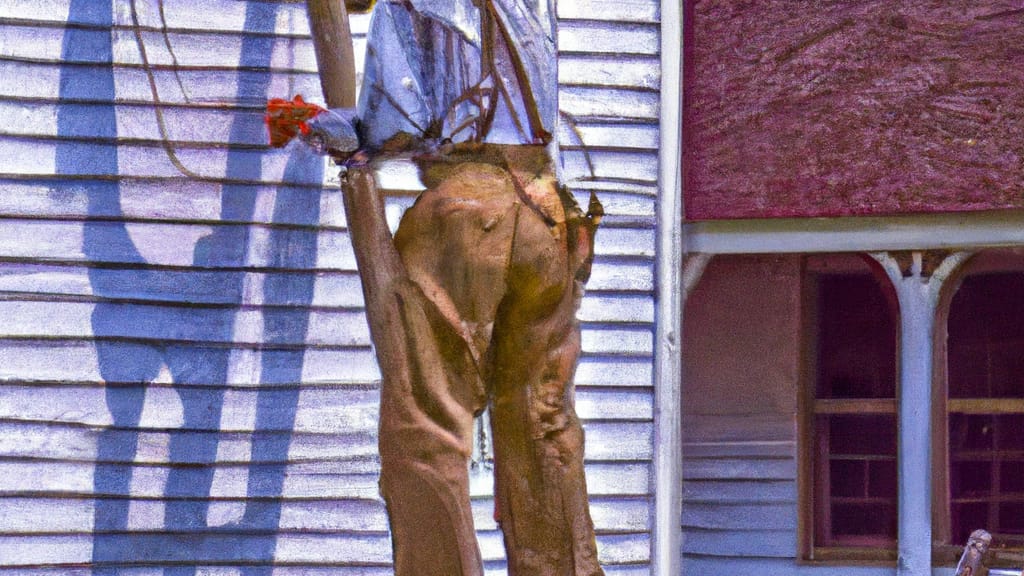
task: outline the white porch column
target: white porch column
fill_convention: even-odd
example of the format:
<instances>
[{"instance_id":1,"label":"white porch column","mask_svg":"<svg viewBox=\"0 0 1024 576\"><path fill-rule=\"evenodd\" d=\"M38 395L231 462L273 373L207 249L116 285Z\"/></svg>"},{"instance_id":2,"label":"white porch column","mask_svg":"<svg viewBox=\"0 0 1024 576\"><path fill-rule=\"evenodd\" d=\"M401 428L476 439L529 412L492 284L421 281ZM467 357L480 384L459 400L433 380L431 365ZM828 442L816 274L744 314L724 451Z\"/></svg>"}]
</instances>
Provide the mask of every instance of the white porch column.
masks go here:
<instances>
[{"instance_id":1,"label":"white porch column","mask_svg":"<svg viewBox=\"0 0 1024 576\"><path fill-rule=\"evenodd\" d=\"M898 476L899 480L897 576L930 576L932 543L931 514L932 491L931 440L933 339L937 304L943 283L953 270L970 255L965 252L955 253L943 259L933 272L925 266L923 252L897 254L877 253L872 255L883 267L895 287L899 302L901 326L900 355L900 377L898 397Z\"/></svg>"}]
</instances>

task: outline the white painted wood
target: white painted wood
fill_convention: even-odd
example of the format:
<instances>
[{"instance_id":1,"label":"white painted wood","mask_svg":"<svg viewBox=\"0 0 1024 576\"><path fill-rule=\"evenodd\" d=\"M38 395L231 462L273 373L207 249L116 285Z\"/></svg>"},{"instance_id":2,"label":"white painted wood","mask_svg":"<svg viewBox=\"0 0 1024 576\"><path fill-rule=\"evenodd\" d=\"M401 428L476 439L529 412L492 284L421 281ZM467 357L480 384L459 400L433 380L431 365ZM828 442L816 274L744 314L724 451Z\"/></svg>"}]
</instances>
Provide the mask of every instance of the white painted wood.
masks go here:
<instances>
[{"instance_id":1,"label":"white painted wood","mask_svg":"<svg viewBox=\"0 0 1024 576\"><path fill-rule=\"evenodd\" d=\"M692 441L684 438L684 458L713 458L717 457L738 459L755 458L790 459L795 458L796 446L794 440L756 440ZM689 437L690 428L684 420L684 429Z\"/></svg>"},{"instance_id":2,"label":"white painted wood","mask_svg":"<svg viewBox=\"0 0 1024 576\"><path fill-rule=\"evenodd\" d=\"M618 119L654 121L658 118L659 98L657 92L606 88L582 87L565 87L560 90L560 109L579 120Z\"/></svg>"},{"instance_id":3,"label":"white painted wood","mask_svg":"<svg viewBox=\"0 0 1024 576\"><path fill-rule=\"evenodd\" d=\"M752 574L756 573L775 574L783 574L795 576L893 576L895 569L890 566L837 566L814 564L797 564L790 558L771 559L759 558L733 558L687 557L683 561L683 568L686 574L712 574L718 572L726 574ZM952 572L942 568L937 568L932 571L933 576L952 576Z\"/></svg>"},{"instance_id":4,"label":"white painted wood","mask_svg":"<svg viewBox=\"0 0 1024 576\"><path fill-rule=\"evenodd\" d=\"M349 461L330 460L292 463L288 466L281 495L284 500L300 499L333 501L364 500L378 501L379 462L373 457L362 460L353 459ZM95 463L87 461L0 461L0 497L64 498L87 499L116 495L94 489ZM649 470L646 464L592 462L587 463L586 474L589 492L594 499L627 497L645 499L649 483ZM245 499L248 495L247 480L250 474L266 474L261 464L215 464L216 478L209 494L196 485L187 496L200 498L208 495L220 499ZM167 479L172 467L166 464L131 465L132 497L141 499L158 500L164 497ZM489 474L480 476L473 474L471 492L474 498L488 498L493 496L493 481Z\"/></svg>"},{"instance_id":5,"label":"white painted wood","mask_svg":"<svg viewBox=\"0 0 1024 576\"><path fill-rule=\"evenodd\" d=\"M76 534L89 534L94 530L97 501L93 499L41 498L14 497L0 499L0 532L12 535L36 535L57 533ZM385 532L388 526L383 501L348 499L344 501L324 500L287 500L282 503L279 532L299 534L303 532ZM594 498L590 509L597 532L642 532L649 529L648 507L645 500L609 500ZM129 521L133 530L145 532L161 532L164 528L166 507L172 503L161 499L131 500ZM478 530L498 530L493 515L494 505L492 500L475 500L472 506L475 524ZM228 501L218 498L211 506L238 505L245 507L245 500ZM244 532L245 526L221 525L225 532ZM184 532L201 533L200 528L183 528Z\"/></svg>"},{"instance_id":6,"label":"white painted wood","mask_svg":"<svg viewBox=\"0 0 1024 576\"><path fill-rule=\"evenodd\" d=\"M795 481L784 480L776 481L749 480L728 482L701 480L683 482L683 507L692 502L705 503L748 504L766 503L789 504L795 509L797 495ZM795 543L789 554L792 558L795 554Z\"/></svg>"},{"instance_id":7,"label":"white painted wood","mask_svg":"<svg viewBox=\"0 0 1024 576\"><path fill-rule=\"evenodd\" d=\"M559 64L559 82L563 85L609 87L641 88L655 90L659 88L660 78L660 68L657 58L645 57L626 57L620 54L606 56L561 56Z\"/></svg>"},{"instance_id":8,"label":"white painted wood","mask_svg":"<svg viewBox=\"0 0 1024 576\"><path fill-rule=\"evenodd\" d=\"M190 304L199 306L208 305L239 305L238 283L226 282L218 270L168 270L141 272L132 268L95 270L82 265L63 265L7 262L0 266L0 298L8 299L44 297L56 301L105 299L149 303ZM267 282L312 284L312 299L308 302L301 302L292 295L264 291L255 295L263 304L282 307L311 305L318 308L345 309L361 308L363 304L361 288L355 271L342 272L290 271L286 272L246 272L258 279L257 286L266 288ZM105 285L98 295L91 283L91 277ZM638 265L636 274L641 274L644 268ZM605 281L614 283L614 278ZM226 290L233 285L235 290ZM619 288L611 284L610 289Z\"/></svg>"},{"instance_id":9,"label":"white painted wood","mask_svg":"<svg viewBox=\"0 0 1024 576\"><path fill-rule=\"evenodd\" d=\"M91 382L103 381L98 364L96 347L92 342L76 340L11 341L0 340L0 381ZM327 384L373 384L379 381L380 376L372 351L365 349L349 349L335 350L312 348L301 352L301 381L306 385ZM114 354L152 354L152 348L128 342L115 343L106 348ZM290 374L279 374L271 368L260 383L261 387L296 383ZM202 347L193 345L183 349L195 353L206 352ZM229 385L248 386L248 379L240 381L227 381ZM628 382L635 381L639 385L650 385L649 380L639 383L642 378L624 379ZM611 383L611 379L594 376L594 381ZM191 382L186 379L185 384L210 384L207 382ZM601 361L595 361L596 366L602 366Z\"/></svg>"},{"instance_id":10,"label":"white painted wood","mask_svg":"<svg viewBox=\"0 0 1024 576\"><path fill-rule=\"evenodd\" d=\"M592 271L591 278L587 285L590 293L598 291L610 291L619 290L629 292L649 292L653 287L653 265L645 263L638 264L626 262L613 262L596 259Z\"/></svg>"},{"instance_id":11,"label":"white painted wood","mask_svg":"<svg viewBox=\"0 0 1024 576\"><path fill-rule=\"evenodd\" d=\"M569 149L562 152L566 183L573 185L593 179L620 179L653 183L657 182L657 155L652 152L589 150L589 163L582 150Z\"/></svg>"},{"instance_id":12,"label":"white painted wood","mask_svg":"<svg viewBox=\"0 0 1024 576\"><path fill-rule=\"evenodd\" d=\"M148 385L145 391L145 399L137 429L158 431L167 429L233 433L247 433L255 430L255 414L246 414L238 405L254 412L256 403L262 396L285 404L294 403L294 408L282 406L280 412L295 411L294 425L284 432L319 434L375 433L378 422L379 392L375 389L353 389L349 387L305 387L297 393L290 389L265 390L254 387L228 390L211 386L202 391L192 387L186 392L192 395L189 408L197 410L226 410L218 423L185 423L182 417L182 401L179 395L186 391L167 385ZM108 408L110 392L99 386L74 385L58 386L8 384L0 398L0 421L41 424L46 423L74 424L92 427L108 427L117 424ZM652 400L650 391L606 389L583 387L576 392L577 413L582 420L630 420L649 421L652 417ZM38 402L41 395L50 398L48 402ZM233 401L235 410L229 410Z\"/></svg>"},{"instance_id":13,"label":"white painted wood","mask_svg":"<svg viewBox=\"0 0 1024 576\"><path fill-rule=\"evenodd\" d=\"M894 257L886 253L871 254L882 266L892 283L898 298L900 315L900 383L898 387L898 454L897 461L899 482L898 515L898 576L926 576L931 572L932 542L932 473L931 448L934 326L942 283L971 255L966 252L958 252L946 257L930 277L922 271L922 252L913 252L911 270L904 270Z\"/></svg>"},{"instance_id":14,"label":"white painted wood","mask_svg":"<svg viewBox=\"0 0 1024 576\"><path fill-rule=\"evenodd\" d=\"M164 9L168 28L172 29L233 32L256 31L281 35L309 35L308 27L303 4L299 2L267 2L266 14L274 13L275 17L245 28L245 4L228 0L165 0ZM144 27L161 28L157 0L136 0L140 22ZM353 14L350 20L354 35L365 35L368 25L369 15ZM119 0L115 14L115 24L124 26L131 25L130 11L124 9L127 2ZM58 12L62 6L64 18L55 18L59 21L66 20L68 0L49 0L50 10ZM12 14L17 14L16 9L35 4L27 0L13 0Z\"/></svg>"},{"instance_id":15,"label":"white painted wood","mask_svg":"<svg viewBox=\"0 0 1024 576\"><path fill-rule=\"evenodd\" d=\"M58 183L43 177L36 179L20 179L3 182L4 195L0 196L0 215L10 217L82 219L88 215L174 223L192 222L205 224L209 222L274 224L326 229L343 228L347 225L341 205L341 192L310 187L297 187L287 196L278 194L277 187L259 184L238 188L217 181L124 179L118 182L119 202L115 205L89 206L90 197L110 193L106 183L85 181ZM238 201L243 194L252 197L250 210L245 214L222 214L224 204ZM314 194L319 200L312 206L296 213L280 209L285 201L305 198ZM310 222L314 210L319 217L318 222Z\"/></svg>"},{"instance_id":16,"label":"white painted wood","mask_svg":"<svg viewBox=\"0 0 1024 576\"><path fill-rule=\"evenodd\" d=\"M683 540L680 523L684 497L680 479L683 463L682 440L682 341L684 290L681 276L686 245L681 224L683 210L681 153L682 147L682 100L680 91L682 84L682 2L664 0L660 3L660 57L661 77L659 83L663 88L659 101L660 129L658 230L657 243L657 287L658 291L655 357L655 451L653 460L655 480L655 525L652 535L652 573L658 576L677 576L680 572L680 553Z\"/></svg>"},{"instance_id":17,"label":"white painted wood","mask_svg":"<svg viewBox=\"0 0 1024 576\"><path fill-rule=\"evenodd\" d=\"M626 22L657 22L659 15L659 0L576 0L571 2L565 1L559 2L557 6L558 15L559 19L570 20L575 19Z\"/></svg>"},{"instance_id":18,"label":"white painted wood","mask_svg":"<svg viewBox=\"0 0 1024 576\"><path fill-rule=\"evenodd\" d=\"M653 336L650 330L628 328L626 329L583 329L581 337L583 351L590 353L601 353L639 355L651 355L653 347Z\"/></svg>"},{"instance_id":19,"label":"white painted wood","mask_svg":"<svg viewBox=\"0 0 1024 576\"><path fill-rule=\"evenodd\" d=\"M684 303L685 300L697 285L713 255L706 253L695 253L687 255L684 260L682 274L682 286Z\"/></svg>"},{"instance_id":20,"label":"white painted wood","mask_svg":"<svg viewBox=\"0 0 1024 576\"><path fill-rule=\"evenodd\" d=\"M316 74L301 72L273 71L257 75L240 75L233 70L197 69L182 71L176 74L170 69L156 68L151 71L161 102L167 105L196 104L224 106L239 103L251 106L263 106L268 96L286 97L295 93L319 95L319 82ZM0 79L0 97L36 98L43 100L52 99L58 92L61 67L53 63L3 60L3 75ZM117 101L133 103L151 103L153 99L148 73L140 67L119 66L112 69ZM239 92L253 94L252 98L239 98ZM94 96L84 98L85 101L102 102Z\"/></svg>"},{"instance_id":21,"label":"white painted wood","mask_svg":"<svg viewBox=\"0 0 1024 576\"><path fill-rule=\"evenodd\" d=\"M306 565L333 563L353 565L384 565L390 562L389 536L380 534L280 533L275 540L275 560L280 563ZM136 554L142 550L150 551L145 560L147 564L186 560L200 565L217 562L251 562L256 559L239 542L254 537L229 534L214 534L193 537L140 534L131 538ZM84 564L90 561L93 539L88 535L55 535L51 536L0 536L0 549L9 550L7 565L28 567L41 565ZM612 564L634 564L647 561L649 541L645 534L609 534L597 536L598 552L603 561ZM500 533L491 531L479 534L480 548L485 561L501 560L504 556ZM129 551L125 557L136 558Z\"/></svg>"},{"instance_id":22,"label":"white painted wood","mask_svg":"<svg viewBox=\"0 0 1024 576\"><path fill-rule=\"evenodd\" d=\"M340 565L327 568L314 566L275 566L272 570L273 576L391 576L394 569L387 567L354 564L348 566ZM92 576L91 569L68 566L55 568L19 568L5 570L1 573L5 576ZM241 576L244 570L243 566L197 566L198 573L202 576ZM618 565L605 567L605 573L611 576L647 576L647 570L645 566ZM143 567L119 567L119 576L164 576L163 568ZM484 567L486 576L508 576L503 564L492 562Z\"/></svg>"},{"instance_id":23,"label":"white painted wood","mask_svg":"<svg viewBox=\"0 0 1024 576\"><path fill-rule=\"evenodd\" d=\"M577 316L583 321L609 323L617 322L636 323L654 323L654 305L648 296L602 296L588 295L582 302Z\"/></svg>"},{"instance_id":24,"label":"white painted wood","mask_svg":"<svg viewBox=\"0 0 1024 576\"><path fill-rule=\"evenodd\" d=\"M653 257L655 250L655 231L647 229L615 228L608 227L598 230L595 236L595 256L620 256L643 257Z\"/></svg>"},{"instance_id":25,"label":"white painted wood","mask_svg":"<svg viewBox=\"0 0 1024 576\"><path fill-rule=\"evenodd\" d=\"M110 35L113 53L114 103L87 95L74 114L112 113L116 139L99 139L92 126L57 126L68 105L57 100L70 0L9 1L0 6L8 34L0 36L0 139L0 316L9 320L0 329L0 454L0 551L17 544L19 557L0 556L0 576L84 574L74 563L91 560L90 529L95 496L107 497L95 474L100 436L122 443L138 440L135 453L110 457L130 470L129 528L141 531L143 549L168 550L166 483L180 467L170 463L173 442L203 437L216 444L213 486L192 486L189 498L213 498L206 521L227 528L244 517L252 479L283 473L281 537L277 544L275 576L389 573L390 554L376 487L376 387L380 377L362 322L362 298L331 168L316 177L290 176L294 195L318 194L312 216L285 211L293 202L280 189L293 150L267 151L261 117L265 96L320 96L302 4L224 0L164 0L171 52L167 51L156 0L137 0L137 9L171 144L182 163L204 179L183 175L167 157L134 35L129 2L115 0L113 33L87 11L76 14L75 29ZM609 575L647 574L650 553L654 380L652 372L658 169L658 7L654 0L585 0L560 8L570 18L561 25L565 53L563 109L574 117L578 131L559 134L581 203L596 189L607 211L582 312L584 353L577 373L576 404L588 436L586 468L602 561ZM211 536L184 543L199 562L226 562L199 570L208 576L237 575L238 540ZM473 486L489 575L504 573L500 536L489 518L490 477L480 473ZM408 163L381 174L382 185L397 192L388 212L394 222L422 186ZM259 399L282 399L273 408L279 430L263 437L289 443L287 455L261 454L255 435ZM138 425L113 427L116 411L108 403L124 390L103 384L137 385L146 381ZM116 175L104 162L79 164L79 179L54 178L58 152L116 160ZM144 377L100 369L102 353L152 363L152 373ZM237 73L242 47L260 44L272 73ZM230 358L231 368L213 376L194 369L204 354ZM276 314L294 316L303 329L269 335L267 319ZM237 254L205 253L213 238L244 237ZM78 53L76 70L102 71L101 55ZM296 244L317 256L312 262L279 257ZM189 420L190 411L221 406L220 419ZM355 16L352 23L360 51L369 17ZM124 575L152 576L163 568L133 566ZM240 194L251 195L251 206L225 210ZM11 568L19 562L56 565L52 568ZM47 510L47 521L33 527L31 517ZM11 532L39 534L11 541ZM157 553L153 562L177 559Z\"/></svg>"},{"instance_id":26,"label":"white painted wood","mask_svg":"<svg viewBox=\"0 0 1024 576\"><path fill-rule=\"evenodd\" d=\"M654 150L658 148L658 130L657 125L647 122L578 122L573 127L568 121L560 123L559 132L559 139L563 149L577 149L584 148L633 149Z\"/></svg>"},{"instance_id":27,"label":"white painted wood","mask_svg":"<svg viewBox=\"0 0 1024 576\"><path fill-rule=\"evenodd\" d=\"M767 557L785 558L789 564L779 572L789 574L796 554L797 523L796 446L794 415L775 414L743 415L688 415L683 420L682 466L683 490L680 521L685 543L682 549L682 570L691 573L693 559L714 557L715 570L728 570L730 565L748 556L768 566Z\"/></svg>"},{"instance_id":28,"label":"white painted wood","mask_svg":"<svg viewBox=\"0 0 1024 576\"><path fill-rule=\"evenodd\" d=\"M97 237L112 241L123 238L131 240L145 264L155 266L187 267L193 265L198 243L216 233L230 233L230 227L219 225L208 225L95 222L87 224L71 221L5 220L0 229L0 253L9 258L67 262L101 262L113 264L139 264L138 256L122 251L98 249L98 253L86 253L85 233L87 229ZM295 268L278 263L271 230L264 228L248 229L250 248L256 252L251 260L241 260L238 255L214 253L198 265L208 268L269 268L283 270ZM316 246L316 260L312 267L318 270L355 271L355 262L347 232L331 230L320 230L313 233L312 243ZM34 243L23 242L25 237L34 237Z\"/></svg>"},{"instance_id":29,"label":"white painted wood","mask_svg":"<svg viewBox=\"0 0 1024 576\"><path fill-rule=\"evenodd\" d=\"M88 223L59 220L6 219L0 230L0 253L9 258L34 259L67 262L97 261L110 263L139 264L138 256L116 251L86 252L94 249L86 241L86 233L102 239L129 238L146 265L186 267L194 264L198 242L219 235L237 233L238 229L227 225L139 222L126 224L107 222ZM265 227L256 227L246 230L254 258L240 261L236 254L208 254L202 267L291 269L286 265L279 263L275 249L289 238L285 232ZM298 241L316 244L316 259L314 269L325 271L355 271L355 261L347 231L322 228L307 232L309 239L298 237ZM598 231L594 254L602 256L652 257L654 251L652 230L608 228ZM28 245L23 240L30 231L37 242Z\"/></svg>"},{"instance_id":30,"label":"white painted wood","mask_svg":"<svg viewBox=\"0 0 1024 576\"><path fill-rule=\"evenodd\" d=\"M203 43L196 43L194 33L172 30L165 35L159 31L146 29L141 32L149 65L156 67L178 66L182 69L202 67L228 69L239 64L242 55L241 46L247 40L253 43L255 36L239 31L203 34ZM82 54L70 60L62 60L62 46L65 27L41 27L24 23L5 25L5 34L0 39L0 57L58 63L63 61L77 63L100 62L101 54ZM311 40L307 37L276 36L265 41L270 68L316 73L317 68ZM134 30L120 27L111 34L114 65L143 65ZM354 42L358 56L365 53L365 37L356 37Z\"/></svg>"},{"instance_id":31,"label":"white painted wood","mask_svg":"<svg viewBox=\"0 0 1024 576\"><path fill-rule=\"evenodd\" d=\"M966 249L1003 246L1016 246L1024 244L1024 214L1014 211L959 213L890 217L858 217L827 219L788 219L690 222L685 225L689 251L716 254L830 252L856 252L949 249Z\"/></svg>"},{"instance_id":32,"label":"white painted wood","mask_svg":"<svg viewBox=\"0 0 1024 576\"><path fill-rule=\"evenodd\" d=\"M787 458L756 459L752 458L736 459L732 458L695 458L691 456L687 458L687 465L683 471L683 480L787 480L796 481L796 464L795 459Z\"/></svg>"},{"instance_id":33,"label":"white painted wood","mask_svg":"<svg viewBox=\"0 0 1024 576\"><path fill-rule=\"evenodd\" d=\"M286 179L285 172L293 152L309 161L311 154L301 147L294 146L278 151L238 149L175 148L175 154L182 164L191 174L184 174L174 165L163 147L153 144L119 144L115 146L111 143L76 143L74 149L77 154L109 157L116 152L117 176L143 178L192 178L194 173L199 179L224 180L254 184L285 183L320 187L321 175L309 171ZM55 158L60 144L58 140L32 140L10 139L0 153L0 175L49 176L56 172ZM67 173L68 176L103 177L112 175L106 166L90 164L76 167L76 173ZM241 165L253 167L239 172Z\"/></svg>"},{"instance_id":34,"label":"white painted wood","mask_svg":"<svg viewBox=\"0 0 1024 576\"><path fill-rule=\"evenodd\" d=\"M364 460L377 454L376 430L348 430L330 433L310 433L293 431L263 432L266 438L283 438L290 442L286 458L250 451L250 434L241 432L219 432L212 438L206 432L169 430L159 431L132 431L113 429L105 433L104 441L113 444L138 440L135 454L118 457L113 462L123 463L170 464L169 445L173 438L193 443L216 442L217 456L213 463L238 465L254 462L269 464L282 464L339 460ZM102 429L55 423L0 422L0 448L8 458L38 458L58 460L92 461L97 458L97 447ZM648 422L592 421L583 423L587 436L586 457L588 461L650 460L652 425ZM174 464L202 464L209 460L200 454L182 453ZM344 454L339 454L338 445L345 446Z\"/></svg>"},{"instance_id":35,"label":"white painted wood","mask_svg":"<svg viewBox=\"0 0 1024 576\"><path fill-rule=\"evenodd\" d=\"M224 148L231 135L233 122L241 119L252 128L235 134L231 144L265 147L269 141L263 125L263 110L253 105L244 107L227 105L211 106L198 104L167 106L162 109L167 138L179 147L201 145ZM0 129L2 134L23 137L58 138L57 117L61 105L49 102L0 101L0 111L10 120ZM151 104L118 104L114 108L118 138L124 141L144 141L159 142L164 139ZM83 103L78 105L84 114L110 108L106 103ZM87 127L83 126L76 132L66 133L61 136L91 137Z\"/></svg>"},{"instance_id":36,"label":"white painted wood","mask_svg":"<svg viewBox=\"0 0 1024 576\"><path fill-rule=\"evenodd\" d=\"M273 346L303 346L370 347L370 340L365 315L362 311L291 310L231 309L106 303L100 304L69 302L0 300L0 316L6 319L0 327L0 337L31 338L82 338L97 337L130 339L134 341L176 342L215 343L255 346L266 344L267 336L261 328L238 336L230 324L261 326L266 315L275 314L281 317L285 314L308 325L303 333L292 333L273 339ZM97 313L134 320L103 329L94 328L93 319Z\"/></svg>"},{"instance_id":37,"label":"white painted wood","mask_svg":"<svg viewBox=\"0 0 1024 576\"><path fill-rule=\"evenodd\" d=\"M702 555L709 555L723 557L747 557L754 556L762 558L791 558L796 545L796 533L791 530L758 530L753 534L748 530L690 530L683 541L683 554L696 552Z\"/></svg>"},{"instance_id":38,"label":"white painted wood","mask_svg":"<svg viewBox=\"0 0 1024 576\"><path fill-rule=\"evenodd\" d=\"M103 377L99 371L95 346L90 342L78 340L0 340L0 381L33 382L103 382ZM309 386L344 384L375 384L380 378L371 350L349 349L335 350L315 348L302 352L302 383ZM575 379L578 386L650 387L653 381L650 360L641 358L595 355L581 357ZM111 342L107 348L113 352L124 354L152 353L150 347L131 342ZM272 369L260 383L260 387L296 384L292 379L281 379ZM248 380L236 381L229 380L225 383L232 386L249 386ZM183 385L209 385L208 381L183 381ZM203 347L193 345L182 349L203 353Z\"/></svg>"},{"instance_id":39,"label":"white painted wood","mask_svg":"<svg viewBox=\"0 0 1024 576\"><path fill-rule=\"evenodd\" d=\"M683 510L682 521L684 531L689 529L724 530L750 530L755 529L778 530L788 530L795 533L797 525L797 515L794 507L786 504L768 504L762 503L729 505L689 502Z\"/></svg>"},{"instance_id":40,"label":"white painted wood","mask_svg":"<svg viewBox=\"0 0 1024 576\"><path fill-rule=\"evenodd\" d=\"M659 34L657 26L649 24L631 24L614 21L601 21L567 20L562 22L559 28L559 49L561 53L638 54L655 56L660 53Z\"/></svg>"},{"instance_id":41,"label":"white painted wood","mask_svg":"<svg viewBox=\"0 0 1024 576\"><path fill-rule=\"evenodd\" d=\"M614 193L631 194L651 197L655 199L658 195L657 183L640 182L621 180L604 180L598 179L582 183L576 182L569 188L578 194L584 191L588 191L592 190L600 194L609 192Z\"/></svg>"},{"instance_id":42,"label":"white painted wood","mask_svg":"<svg viewBox=\"0 0 1024 576\"><path fill-rule=\"evenodd\" d=\"M653 385L653 375L650 361L642 359L602 358L582 358L577 367L575 379L577 386L585 385L600 386L633 387L649 387Z\"/></svg>"}]
</instances>

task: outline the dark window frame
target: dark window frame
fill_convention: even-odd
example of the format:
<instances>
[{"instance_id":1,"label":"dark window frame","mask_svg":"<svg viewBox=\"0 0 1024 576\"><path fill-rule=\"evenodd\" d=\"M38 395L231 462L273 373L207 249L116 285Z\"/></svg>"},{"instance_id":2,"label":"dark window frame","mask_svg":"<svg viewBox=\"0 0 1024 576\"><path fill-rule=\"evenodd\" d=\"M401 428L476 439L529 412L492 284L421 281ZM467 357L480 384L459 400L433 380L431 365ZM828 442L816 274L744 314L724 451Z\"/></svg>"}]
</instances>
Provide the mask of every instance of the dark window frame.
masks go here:
<instances>
[{"instance_id":1,"label":"dark window frame","mask_svg":"<svg viewBox=\"0 0 1024 576\"><path fill-rule=\"evenodd\" d=\"M896 445L899 331L899 314L894 290L875 263L864 254L805 256L803 276L803 367L799 413L799 511L800 556L801 561L892 566L896 558L895 515L898 508ZM852 278L859 282L869 281L878 287L884 300L890 322L886 329L892 333L891 360L891 390L886 394L870 393L857 395L843 394L820 394L822 345L820 287L824 278ZM891 443L887 455L830 453L829 446L834 431L821 432L826 421L848 419L853 415L891 419ZM889 536L880 533L861 535L837 533L832 511L836 504L853 506L883 504L890 513ZM836 495L836 484L829 475L836 464L847 469L862 469L863 476L853 481L853 485L864 482L862 494ZM881 464L889 468L888 495L873 503L870 482L872 467ZM851 481L843 478L841 491L850 491Z\"/></svg>"},{"instance_id":2,"label":"dark window frame","mask_svg":"<svg viewBox=\"0 0 1024 576\"><path fill-rule=\"evenodd\" d=\"M1024 507L1024 487L1008 499L1004 498L999 483L999 453L991 459L980 453L959 455L987 465L993 491L988 499L984 494L966 495L956 493L958 449L954 446L958 441L950 423L951 417L960 420L962 424L971 419L981 419L996 415L1003 418L1013 415L1024 421L1024 385L1016 397L990 397L952 392L950 380L958 378L949 364L960 351L950 351L950 320L957 321L954 310L960 290L969 279L1010 275L1018 275L1024 285L1024 259L1019 251L988 251L978 255L961 270L958 279L947 287L939 306L934 346L935 360L933 395L933 538L936 543L932 552L936 565L955 565L963 546L965 526L958 526L954 506L974 499L988 507L986 521L975 528L984 528L994 534L993 548L985 560L990 567L1019 567L1024 560L1024 529L1018 525L1016 533L1009 534L1002 531L998 521L1000 503L1010 500ZM1024 442L1014 460L1024 467ZM1024 350L1024 338L1019 337L1018 349ZM993 514L997 517L994 526L991 521ZM992 450L998 452L1000 448L993 444ZM970 441L961 436L960 442Z\"/></svg>"}]
</instances>

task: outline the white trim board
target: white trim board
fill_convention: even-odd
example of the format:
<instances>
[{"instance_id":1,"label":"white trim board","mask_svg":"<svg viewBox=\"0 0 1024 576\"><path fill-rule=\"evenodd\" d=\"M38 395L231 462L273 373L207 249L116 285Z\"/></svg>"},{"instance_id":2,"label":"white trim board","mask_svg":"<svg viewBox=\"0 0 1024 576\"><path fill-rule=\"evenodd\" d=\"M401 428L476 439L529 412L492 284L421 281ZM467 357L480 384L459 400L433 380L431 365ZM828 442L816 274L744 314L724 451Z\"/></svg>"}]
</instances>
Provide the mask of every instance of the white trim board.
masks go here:
<instances>
[{"instance_id":1,"label":"white trim board","mask_svg":"<svg viewBox=\"0 0 1024 576\"><path fill-rule=\"evenodd\" d=\"M660 13L661 86L659 132L660 143L657 212L656 313L654 361L655 406L654 419L653 487L655 520L652 528L651 573L655 576L677 576L681 573L682 449L681 395L682 387L682 274L684 258L683 201L681 156L682 142L682 101L683 13L681 0L661 0Z\"/></svg>"},{"instance_id":2,"label":"white trim board","mask_svg":"<svg viewBox=\"0 0 1024 576\"><path fill-rule=\"evenodd\" d=\"M766 253L847 252L905 250L954 249L1024 245L1024 211L1000 211L994 212L960 213L892 217L796 218L691 222L683 224L688 251L715 254Z\"/></svg>"}]
</instances>

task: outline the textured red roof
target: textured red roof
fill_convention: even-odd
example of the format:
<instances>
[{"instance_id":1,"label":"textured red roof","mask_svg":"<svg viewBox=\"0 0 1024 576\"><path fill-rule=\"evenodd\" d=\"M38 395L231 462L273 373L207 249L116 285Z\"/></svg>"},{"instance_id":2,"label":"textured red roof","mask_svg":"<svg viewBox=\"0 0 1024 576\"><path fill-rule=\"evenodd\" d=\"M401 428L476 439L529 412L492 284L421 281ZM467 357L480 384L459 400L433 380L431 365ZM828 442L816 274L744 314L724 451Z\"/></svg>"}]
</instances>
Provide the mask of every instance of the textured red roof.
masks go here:
<instances>
[{"instance_id":1,"label":"textured red roof","mask_svg":"<svg viewBox=\"0 0 1024 576\"><path fill-rule=\"evenodd\" d=\"M699 0L690 5L686 60L684 125L687 216L688 220L798 216L873 215L1024 208L1024 1L909 0L905 1Z\"/></svg>"}]
</instances>

